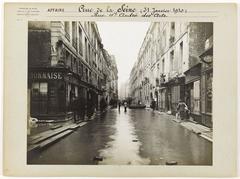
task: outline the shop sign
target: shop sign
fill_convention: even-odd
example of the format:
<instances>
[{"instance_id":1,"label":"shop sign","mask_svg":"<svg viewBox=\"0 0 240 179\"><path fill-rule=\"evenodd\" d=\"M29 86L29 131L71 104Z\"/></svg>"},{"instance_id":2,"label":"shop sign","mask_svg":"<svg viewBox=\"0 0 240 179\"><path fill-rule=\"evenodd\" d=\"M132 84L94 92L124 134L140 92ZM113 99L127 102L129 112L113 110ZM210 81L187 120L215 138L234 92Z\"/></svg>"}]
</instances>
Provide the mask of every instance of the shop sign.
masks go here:
<instances>
[{"instance_id":1,"label":"shop sign","mask_svg":"<svg viewBox=\"0 0 240 179\"><path fill-rule=\"evenodd\" d=\"M30 79L44 79L55 80L59 80L63 79L62 73L58 72L31 72L30 75Z\"/></svg>"}]
</instances>

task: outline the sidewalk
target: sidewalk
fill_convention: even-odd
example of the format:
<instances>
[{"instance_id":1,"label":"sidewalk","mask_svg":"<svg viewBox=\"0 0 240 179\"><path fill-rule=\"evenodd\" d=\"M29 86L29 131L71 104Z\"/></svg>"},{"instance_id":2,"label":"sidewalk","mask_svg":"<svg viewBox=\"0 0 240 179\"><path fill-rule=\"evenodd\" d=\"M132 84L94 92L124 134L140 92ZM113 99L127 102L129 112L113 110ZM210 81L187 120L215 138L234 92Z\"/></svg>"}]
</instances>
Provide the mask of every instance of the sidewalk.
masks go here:
<instances>
[{"instance_id":1,"label":"sidewalk","mask_svg":"<svg viewBox=\"0 0 240 179\"><path fill-rule=\"evenodd\" d=\"M213 138L213 131L209 128L200 124L190 121L181 121L174 118L173 117L173 121L181 123L180 124L180 125L193 132L204 138L209 141L212 142Z\"/></svg>"},{"instance_id":2,"label":"sidewalk","mask_svg":"<svg viewBox=\"0 0 240 179\"><path fill-rule=\"evenodd\" d=\"M160 115L163 115L172 116L172 120L175 122L179 123L180 125L193 132L207 140L211 142L213 141L213 133L212 129L211 129L207 127L197 123L198 122L188 120L182 121L180 120L175 118L175 116L167 114L168 113L156 111L154 111Z\"/></svg>"},{"instance_id":3,"label":"sidewalk","mask_svg":"<svg viewBox=\"0 0 240 179\"><path fill-rule=\"evenodd\" d=\"M94 113L91 117L90 119L86 117L84 121L80 121L76 123L75 124L72 120L62 123L45 123L45 125L41 126L43 124L42 122L38 129L38 127L34 128L31 129L31 133L32 134L27 137L27 152L30 153L40 150L54 143L73 132L78 128L83 126L87 124L88 122L93 120L100 115L102 114L100 113ZM102 113L106 112L109 108L106 108Z\"/></svg>"},{"instance_id":4,"label":"sidewalk","mask_svg":"<svg viewBox=\"0 0 240 179\"><path fill-rule=\"evenodd\" d=\"M42 149L43 148L70 134L75 130L80 127L81 127L88 123L84 121L85 122L75 123L70 123L60 127L47 130L43 132L33 135L28 136L27 141L27 151L30 152L31 152Z\"/></svg>"}]
</instances>

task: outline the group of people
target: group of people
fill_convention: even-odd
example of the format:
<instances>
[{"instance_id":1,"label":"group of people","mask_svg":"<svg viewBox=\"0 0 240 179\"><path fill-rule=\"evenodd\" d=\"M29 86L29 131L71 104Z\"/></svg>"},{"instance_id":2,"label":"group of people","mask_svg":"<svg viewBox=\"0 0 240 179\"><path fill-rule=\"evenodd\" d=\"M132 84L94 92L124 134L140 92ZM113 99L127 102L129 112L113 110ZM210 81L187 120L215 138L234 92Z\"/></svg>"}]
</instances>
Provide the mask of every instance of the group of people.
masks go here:
<instances>
[{"instance_id":1,"label":"group of people","mask_svg":"<svg viewBox=\"0 0 240 179\"><path fill-rule=\"evenodd\" d=\"M86 112L88 117L92 115L94 111L95 107L95 106L91 100L86 101L85 98L81 97L74 97L70 105L70 109L73 113L73 118L74 122L76 122L80 120L84 120L85 118Z\"/></svg>"},{"instance_id":2,"label":"group of people","mask_svg":"<svg viewBox=\"0 0 240 179\"><path fill-rule=\"evenodd\" d=\"M182 100L180 100L177 106L177 111L176 116L177 120L179 117L181 120L188 119L190 116L190 111L186 103ZM156 101L154 100L152 100L150 107L151 109L152 107L153 112L156 108Z\"/></svg>"},{"instance_id":3,"label":"group of people","mask_svg":"<svg viewBox=\"0 0 240 179\"><path fill-rule=\"evenodd\" d=\"M122 103L124 107L124 112L127 112L127 108L128 104L125 100L124 102L119 101L118 104L118 108L120 112L121 107Z\"/></svg>"}]
</instances>

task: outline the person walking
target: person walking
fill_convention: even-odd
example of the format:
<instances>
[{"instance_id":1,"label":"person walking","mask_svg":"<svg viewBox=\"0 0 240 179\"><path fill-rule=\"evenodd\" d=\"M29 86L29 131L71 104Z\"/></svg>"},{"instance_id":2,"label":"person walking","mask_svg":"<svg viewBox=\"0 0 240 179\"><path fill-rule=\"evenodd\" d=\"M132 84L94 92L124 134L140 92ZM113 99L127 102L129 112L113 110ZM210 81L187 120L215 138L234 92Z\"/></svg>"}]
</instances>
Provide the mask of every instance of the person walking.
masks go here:
<instances>
[{"instance_id":1,"label":"person walking","mask_svg":"<svg viewBox=\"0 0 240 179\"><path fill-rule=\"evenodd\" d=\"M121 105L121 101L118 102L118 108L120 112Z\"/></svg>"},{"instance_id":2,"label":"person walking","mask_svg":"<svg viewBox=\"0 0 240 179\"><path fill-rule=\"evenodd\" d=\"M124 112L127 112L127 102L125 100L124 105Z\"/></svg>"}]
</instances>

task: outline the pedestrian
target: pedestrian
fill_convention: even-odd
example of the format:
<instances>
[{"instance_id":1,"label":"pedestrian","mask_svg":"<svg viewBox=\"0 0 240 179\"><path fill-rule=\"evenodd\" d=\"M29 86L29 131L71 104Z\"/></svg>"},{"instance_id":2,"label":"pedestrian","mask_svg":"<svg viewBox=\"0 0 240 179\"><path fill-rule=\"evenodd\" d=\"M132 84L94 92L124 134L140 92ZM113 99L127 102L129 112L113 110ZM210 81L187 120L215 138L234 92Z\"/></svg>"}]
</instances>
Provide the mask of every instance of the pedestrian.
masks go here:
<instances>
[{"instance_id":1,"label":"pedestrian","mask_svg":"<svg viewBox=\"0 0 240 179\"><path fill-rule=\"evenodd\" d=\"M151 105L152 110L154 111L156 106L156 104L155 100L152 100Z\"/></svg>"},{"instance_id":2,"label":"pedestrian","mask_svg":"<svg viewBox=\"0 0 240 179\"><path fill-rule=\"evenodd\" d=\"M187 113L189 111L187 106L185 102L181 100L180 100L177 106L177 111L176 118L180 117L181 121L182 120L186 119Z\"/></svg>"},{"instance_id":3,"label":"pedestrian","mask_svg":"<svg viewBox=\"0 0 240 179\"><path fill-rule=\"evenodd\" d=\"M118 108L120 112L121 102L121 101L118 102Z\"/></svg>"},{"instance_id":4,"label":"pedestrian","mask_svg":"<svg viewBox=\"0 0 240 179\"><path fill-rule=\"evenodd\" d=\"M125 100L124 105L124 112L127 112L127 102Z\"/></svg>"}]
</instances>

